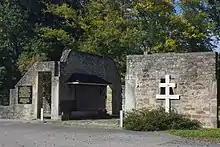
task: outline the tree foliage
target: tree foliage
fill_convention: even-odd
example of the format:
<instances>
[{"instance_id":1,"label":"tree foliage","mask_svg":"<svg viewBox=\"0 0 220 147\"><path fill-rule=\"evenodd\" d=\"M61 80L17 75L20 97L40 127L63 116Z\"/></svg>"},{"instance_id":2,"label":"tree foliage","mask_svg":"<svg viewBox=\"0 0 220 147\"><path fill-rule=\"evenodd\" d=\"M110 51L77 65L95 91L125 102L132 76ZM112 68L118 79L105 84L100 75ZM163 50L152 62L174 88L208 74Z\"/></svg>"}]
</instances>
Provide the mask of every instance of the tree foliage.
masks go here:
<instances>
[{"instance_id":1,"label":"tree foliage","mask_svg":"<svg viewBox=\"0 0 220 147\"><path fill-rule=\"evenodd\" d=\"M135 12L138 19L142 34L142 43L145 49L151 52L184 52L207 51L211 51L212 49L211 36L210 32L214 31L213 30L213 24L208 21L209 17L205 10L205 6L202 1L195 0L191 1L183 1L175 5L175 3L170 0L164 1L156 1L152 0L144 1L137 1L133 7L133 11ZM182 10L181 13L176 14L174 6L177 6Z\"/></svg>"},{"instance_id":2,"label":"tree foliage","mask_svg":"<svg viewBox=\"0 0 220 147\"><path fill-rule=\"evenodd\" d=\"M212 21L216 23L216 27L214 31L219 38L220 34L220 1L218 0L208 0L209 11L208 12L210 16L210 19L212 19Z\"/></svg>"},{"instance_id":3,"label":"tree foliage","mask_svg":"<svg viewBox=\"0 0 220 147\"><path fill-rule=\"evenodd\" d=\"M185 29L181 30L186 38L183 40L185 40L183 48L186 48L188 52L193 51L193 52L200 51L212 51L215 46L213 45L215 45L212 38L213 38L214 34L213 33L216 26L211 20L210 22L209 14L206 12L210 10L207 6L207 1L205 0L192 0L190 1L183 1L180 5L180 6L182 10L182 20L187 23L185 24L187 25Z\"/></svg>"},{"instance_id":4,"label":"tree foliage","mask_svg":"<svg viewBox=\"0 0 220 147\"><path fill-rule=\"evenodd\" d=\"M19 73L17 69L17 60L19 56L19 55L22 51L22 49L25 45L25 41L28 40L27 36L29 25L28 27L27 17L27 13L20 7L19 3L15 0L5 0L1 2L0 17L0 34L1 32L0 39L0 75L1 80L0 85L0 96L7 96L9 92L9 88L11 88L15 84L16 78L19 78Z\"/></svg>"},{"instance_id":5,"label":"tree foliage","mask_svg":"<svg viewBox=\"0 0 220 147\"><path fill-rule=\"evenodd\" d=\"M123 3L119 1L109 0L102 0L104 1L94 0L96 1L91 1L86 4L84 8L84 13L81 17L80 24L84 32L82 39L80 41L79 49L88 52L90 52L102 55L107 55L111 57L116 60L120 69L124 72L125 63L125 59L126 55L131 54L135 54L139 53L143 51L139 46L139 31L135 24L130 19L126 18L128 15L128 11L126 10L123 11L122 8L124 7Z\"/></svg>"},{"instance_id":6,"label":"tree foliage","mask_svg":"<svg viewBox=\"0 0 220 147\"><path fill-rule=\"evenodd\" d=\"M122 79L125 72L125 67L126 55L131 54L142 54L146 51L154 53L161 52L182 52L213 51L215 43L212 38L219 39L220 21L220 6L219 1L215 0L143 0L63 0L2 0L0 7L0 95L6 94L7 95L9 91L19 79L22 74L30 68L34 62L48 60L59 60L63 50L68 49L79 50L112 57L117 63Z\"/></svg>"}]
</instances>

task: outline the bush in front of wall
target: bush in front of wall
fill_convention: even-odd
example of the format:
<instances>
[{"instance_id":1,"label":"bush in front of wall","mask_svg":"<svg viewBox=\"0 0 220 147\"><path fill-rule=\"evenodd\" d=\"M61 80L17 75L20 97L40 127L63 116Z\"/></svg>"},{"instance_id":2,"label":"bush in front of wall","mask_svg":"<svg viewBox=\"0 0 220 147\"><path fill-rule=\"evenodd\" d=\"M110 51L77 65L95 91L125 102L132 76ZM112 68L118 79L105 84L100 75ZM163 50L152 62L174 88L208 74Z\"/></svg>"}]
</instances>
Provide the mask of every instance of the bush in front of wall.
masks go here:
<instances>
[{"instance_id":1,"label":"bush in front of wall","mask_svg":"<svg viewBox=\"0 0 220 147\"><path fill-rule=\"evenodd\" d=\"M157 109L153 109L153 110L146 109L132 110L132 111L125 114L124 123L124 128L128 130L139 131L158 131L176 129L185 129L192 130L201 128L201 124L199 121L195 120L191 120L183 115L177 113L173 111L169 113L167 113L161 108Z\"/></svg>"}]
</instances>

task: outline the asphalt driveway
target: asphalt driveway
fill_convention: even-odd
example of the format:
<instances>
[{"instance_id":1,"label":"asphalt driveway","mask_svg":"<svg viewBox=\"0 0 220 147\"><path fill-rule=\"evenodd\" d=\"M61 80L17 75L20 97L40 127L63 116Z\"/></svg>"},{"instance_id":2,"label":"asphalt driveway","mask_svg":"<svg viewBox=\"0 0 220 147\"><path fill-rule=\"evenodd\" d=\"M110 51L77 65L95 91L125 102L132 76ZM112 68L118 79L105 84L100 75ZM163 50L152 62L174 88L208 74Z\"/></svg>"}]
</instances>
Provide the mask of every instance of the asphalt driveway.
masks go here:
<instances>
[{"instance_id":1,"label":"asphalt driveway","mask_svg":"<svg viewBox=\"0 0 220 147\"><path fill-rule=\"evenodd\" d=\"M0 147L210 147L220 147L220 144L214 143L209 143L185 140L165 133L151 132L137 132L121 130L113 129L87 128L83 128L71 126L67 126L55 124L44 124L24 123L9 121L0 121Z\"/></svg>"}]
</instances>

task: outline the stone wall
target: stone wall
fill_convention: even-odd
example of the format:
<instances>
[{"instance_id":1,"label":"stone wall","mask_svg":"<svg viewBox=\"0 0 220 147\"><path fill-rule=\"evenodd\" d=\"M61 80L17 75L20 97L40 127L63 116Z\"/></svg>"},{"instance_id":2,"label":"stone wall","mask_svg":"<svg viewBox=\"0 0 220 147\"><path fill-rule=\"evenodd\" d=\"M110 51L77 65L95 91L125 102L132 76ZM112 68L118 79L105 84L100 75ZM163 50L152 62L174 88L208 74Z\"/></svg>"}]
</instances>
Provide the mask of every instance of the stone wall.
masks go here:
<instances>
[{"instance_id":1,"label":"stone wall","mask_svg":"<svg viewBox=\"0 0 220 147\"><path fill-rule=\"evenodd\" d=\"M57 75L56 75L58 68L55 67L59 65L57 65L56 62L52 61L47 61L49 62L36 62L25 74L15 86L15 89L18 89L19 86L32 86L32 104L26 105L22 105L20 104L15 107L16 109L15 113L16 112L22 112L21 115L21 120L22 118L27 119L37 119L38 116L39 118L39 101L38 100L42 99L42 97L39 93L42 85L42 78L41 73L44 72L51 72L51 79L47 79L50 80L51 80L52 84L54 84L56 80L55 79ZM51 95L56 92L53 87L52 89L51 87ZM15 104L18 104L18 96L17 94ZM57 114L59 112L56 112L56 116ZM57 107L55 110L58 109Z\"/></svg>"},{"instance_id":2,"label":"stone wall","mask_svg":"<svg viewBox=\"0 0 220 147\"><path fill-rule=\"evenodd\" d=\"M55 70L59 70L55 67L58 66L56 63L57 62L51 61L47 61L49 62L36 62L25 74L19 81L15 86L15 87L25 85L34 85L36 77L39 71L40 72L52 72L52 75L55 76L56 76L57 71Z\"/></svg>"},{"instance_id":3,"label":"stone wall","mask_svg":"<svg viewBox=\"0 0 220 147\"><path fill-rule=\"evenodd\" d=\"M9 106L0 106L0 119L13 119L14 117L14 111L13 107Z\"/></svg>"},{"instance_id":4,"label":"stone wall","mask_svg":"<svg viewBox=\"0 0 220 147\"><path fill-rule=\"evenodd\" d=\"M26 105L28 104L22 105L18 105L20 104L16 105L12 106L12 107L14 110L14 115L13 119L19 119L30 120L35 119L34 114L34 110L32 105Z\"/></svg>"},{"instance_id":5,"label":"stone wall","mask_svg":"<svg viewBox=\"0 0 220 147\"><path fill-rule=\"evenodd\" d=\"M48 61L50 62L43 62L35 63L25 74L15 86L15 88L10 90L10 106L4 107L0 107L0 118L22 119L30 120L33 119L37 119L38 111L38 105L37 107L38 101L38 87L41 86L39 82L38 75L39 77L39 72L51 72L52 76L51 80L53 85L51 89L53 94L57 92L54 85L57 82L56 77L59 73L58 68L60 66L53 61ZM32 103L30 104L18 104L18 88L21 86L32 86ZM56 113L54 117L57 118L58 112L58 106L54 105L56 112L54 113Z\"/></svg>"},{"instance_id":6,"label":"stone wall","mask_svg":"<svg viewBox=\"0 0 220 147\"><path fill-rule=\"evenodd\" d=\"M125 108L127 111L133 109L144 108L142 107L152 108L158 106L164 106L165 100L156 100L156 94L160 94L160 90L159 85L161 78L165 78L165 75L171 75L171 83L176 83L177 87L173 89L175 95L180 95L180 100L171 100L171 107L175 109L179 113L184 114L193 119L197 119L203 123L204 127L214 128L217 127L217 75L217 66L217 54L212 52L206 52L204 53L177 53L179 54L172 53L128 56L127 59L127 65L125 103Z\"/></svg>"},{"instance_id":7,"label":"stone wall","mask_svg":"<svg viewBox=\"0 0 220 147\"><path fill-rule=\"evenodd\" d=\"M31 120L33 119L33 107L30 105L14 105L10 106L0 106L0 119L16 119Z\"/></svg>"}]
</instances>

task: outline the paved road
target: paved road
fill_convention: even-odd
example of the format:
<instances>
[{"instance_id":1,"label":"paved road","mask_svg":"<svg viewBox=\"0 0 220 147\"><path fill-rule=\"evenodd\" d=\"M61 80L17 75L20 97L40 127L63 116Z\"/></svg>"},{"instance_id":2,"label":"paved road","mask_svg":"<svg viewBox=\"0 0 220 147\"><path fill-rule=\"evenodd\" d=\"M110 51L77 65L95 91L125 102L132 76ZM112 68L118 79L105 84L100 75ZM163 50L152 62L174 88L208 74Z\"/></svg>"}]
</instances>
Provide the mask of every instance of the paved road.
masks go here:
<instances>
[{"instance_id":1,"label":"paved road","mask_svg":"<svg viewBox=\"0 0 220 147\"><path fill-rule=\"evenodd\" d=\"M33 124L29 123L27 124L16 122L0 121L0 147L209 147L220 147L220 144L210 143L193 142L184 140L164 133L144 132L137 132L108 129L87 128L83 128L57 125L51 124Z\"/></svg>"}]
</instances>

